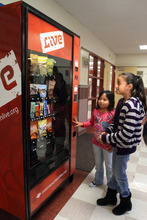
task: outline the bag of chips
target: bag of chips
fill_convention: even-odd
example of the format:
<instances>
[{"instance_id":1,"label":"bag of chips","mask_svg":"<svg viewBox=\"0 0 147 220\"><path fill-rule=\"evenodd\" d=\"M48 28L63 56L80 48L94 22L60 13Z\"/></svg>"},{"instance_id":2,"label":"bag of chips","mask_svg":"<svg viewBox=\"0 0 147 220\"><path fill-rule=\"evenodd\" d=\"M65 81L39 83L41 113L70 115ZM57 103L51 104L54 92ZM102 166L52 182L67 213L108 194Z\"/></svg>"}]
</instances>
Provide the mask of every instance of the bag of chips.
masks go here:
<instances>
[{"instance_id":1,"label":"bag of chips","mask_svg":"<svg viewBox=\"0 0 147 220\"><path fill-rule=\"evenodd\" d=\"M41 76L42 75L47 75L47 71L46 66L47 68L47 63L48 57L40 56L38 56L38 63Z\"/></svg>"},{"instance_id":2,"label":"bag of chips","mask_svg":"<svg viewBox=\"0 0 147 220\"><path fill-rule=\"evenodd\" d=\"M49 76L53 76L53 71L54 63L55 63L57 62L53 59L48 58L47 63L46 67L47 65L47 73Z\"/></svg>"},{"instance_id":3,"label":"bag of chips","mask_svg":"<svg viewBox=\"0 0 147 220\"><path fill-rule=\"evenodd\" d=\"M38 122L36 121L31 121L30 124L30 135L31 139L37 139L38 137Z\"/></svg>"},{"instance_id":4,"label":"bag of chips","mask_svg":"<svg viewBox=\"0 0 147 220\"><path fill-rule=\"evenodd\" d=\"M50 132L48 133L52 132L52 117L48 117L47 120L47 132Z\"/></svg>"},{"instance_id":5,"label":"bag of chips","mask_svg":"<svg viewBox=\"0 0 147 220\"><path fill-rule=\"evenodd\" d=\"M47 95L47 85L43 85L39 84L38 87L39 94L41 98L48 96Z\"/></svg>"},{"instance_id":6,"label":"bag of chips","mask_svg":"<svg viewBox=\"0 0 147 220\"><path fill-rule=\"evenodd\" d=\"M38 73L38 55L36 54L30 54L30 58L31 62L30 71L31 74L35 74Z\"/></svg>"},{"instance_id":7,"label":"bag of chips","mask_svg":"<svg viewBox=\"0 0 147 220\"><path fill-rule=\"evenodd\" d=\"M38 128L40 137L46 136L47 134L47 119L43 119L45 120L38 121Z\"/></svg>"}]
</instances>

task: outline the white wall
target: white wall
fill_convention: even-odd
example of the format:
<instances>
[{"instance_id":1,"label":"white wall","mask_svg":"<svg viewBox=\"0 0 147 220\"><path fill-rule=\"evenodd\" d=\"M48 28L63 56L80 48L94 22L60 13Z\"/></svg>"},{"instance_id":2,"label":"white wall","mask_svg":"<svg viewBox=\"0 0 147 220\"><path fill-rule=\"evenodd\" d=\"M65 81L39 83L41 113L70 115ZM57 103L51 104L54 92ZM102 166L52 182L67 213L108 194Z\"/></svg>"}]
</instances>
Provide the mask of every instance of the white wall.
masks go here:
<instances>
[{"instance_id":1,"label":"white wall","mask_svg":"<svg viewBox=\"0 0 147 220\"><path fill-rule=\"evenodd\" d=\"M139 66L137 67L142 66L147 66L147 54L138 54L136 55L117 55L116 64L116 66Z\"/></svg>"},{"instance_id":2,"label":"white wall","mask_svg":"<svg viewBox=\"0 0 147 220\"><path fill-rule=\"evenodd\" d=\"M81 49L80 54L80 68L79 81L79 85L88 85L88 66L85 66L85 68L82 64L82 57L87 58L88 60L89 56L89 53L83 49Z\"/></svg>"},{"instance_id":3,"label":"white wall","mask_svg":"<svg viewBox=\"0 0 147 220\"><path fill-rule=\"evenodd\" d=\"M92 52L106 60L111 63L115 65L116 61L116 57L114 53L108 48L96 37L86 28L81 24L72 16L68 13L58 4L53 0L25 0L23 1L29 4L45 14L56 21L70 30L80 36L80 41L81 47L82 47ZM17 2L14 0L0 0L0 3L6 4L14 2Z\"/></svg>"},{"instance_id":4,"label":"white wall","mask_svg":"<svg viewBox=\"0 0 147 220\"><path fill-rule=\"evenodd\" d=\"M145 67L139 67L138 66L137 71L142 71L143 74L142 77L144 83L144 87L147 88L147 66Z\"/></svg>"}]
</instances>

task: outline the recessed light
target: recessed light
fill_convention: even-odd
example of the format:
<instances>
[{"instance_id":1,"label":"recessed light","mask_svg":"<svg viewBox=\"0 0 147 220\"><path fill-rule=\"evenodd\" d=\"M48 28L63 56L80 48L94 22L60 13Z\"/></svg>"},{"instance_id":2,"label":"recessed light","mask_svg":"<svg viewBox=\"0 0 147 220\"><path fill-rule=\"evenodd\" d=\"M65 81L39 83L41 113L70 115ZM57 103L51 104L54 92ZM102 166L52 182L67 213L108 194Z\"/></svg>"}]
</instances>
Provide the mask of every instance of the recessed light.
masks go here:
<instances>
[{"instance_id":1,"label":"recessed light","mask_svg":"<svg viewBox=\"0 0 147 220\"><path fill-rule=\"evenodd\" d=\"M147 45L140 45L139 48L140 46L140 50L147 50Z\"/></svg>"}]
</instances>

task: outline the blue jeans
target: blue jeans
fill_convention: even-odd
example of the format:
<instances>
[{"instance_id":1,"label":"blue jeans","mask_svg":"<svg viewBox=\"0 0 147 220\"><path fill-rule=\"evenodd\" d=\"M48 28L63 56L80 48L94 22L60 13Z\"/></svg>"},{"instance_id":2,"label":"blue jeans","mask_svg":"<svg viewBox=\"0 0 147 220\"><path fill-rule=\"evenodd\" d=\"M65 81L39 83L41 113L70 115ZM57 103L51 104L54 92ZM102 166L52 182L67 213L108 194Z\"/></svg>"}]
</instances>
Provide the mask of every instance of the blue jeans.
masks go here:
<instances>
[{"instance_id":1,"label":"blue jeans","mask_svg":"<svg viewBox=\"0 0 147 220\"><path fill-rule=\"evenodd\" d=\"M112 170L112 176L111 180L107 184L109 188L116 190L123 197L128 197L130 195L130 191L128 183L128 180L126 172L127 166L127 162L129 161L130 155L131 154L123 155L117 155L117 149L115 146L113 149Z\"/></svg>"},{"instance_id":2,"label":"blue jeans","mask_svg":"<svg viewBox=\"0 0 147 220\"><path fill-rule=\"evenodd\" d=\"M98 185L102 185L104 182L104 163L105 161L106 173L107 182L109 182L112 175L112 153L110 153L104 149L94 144L93 145L93 150L95 158L96 171L95 176L94 183Z\"/></svg>"}]
</instances>

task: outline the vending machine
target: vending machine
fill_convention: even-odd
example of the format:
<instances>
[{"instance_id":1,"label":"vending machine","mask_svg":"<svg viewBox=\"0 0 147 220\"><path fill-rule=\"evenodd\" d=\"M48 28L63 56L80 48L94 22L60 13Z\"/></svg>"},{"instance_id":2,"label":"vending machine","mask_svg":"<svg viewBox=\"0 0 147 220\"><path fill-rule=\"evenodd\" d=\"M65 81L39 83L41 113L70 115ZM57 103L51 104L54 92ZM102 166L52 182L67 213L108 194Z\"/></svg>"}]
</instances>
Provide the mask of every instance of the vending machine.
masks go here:
<instances>
[{"instance_id":1,"label":"vending machine","mask_svg":"<svg viewBox=\"0 0 147 220\"><path fill-rule=\"evenodd\" d=\"M78 106L79 55L80 45L80 38L74 33L53 20L24 2L19 1L14 3L0 7L0 95L0 195L0 208L13 215L23 220L28 219L40 208L63 183L69 179L72 180L74 175L76 159L76 140L77 136L76 131L72 122L73 118L77 116Z\"/></svg>"}]
</instances>

